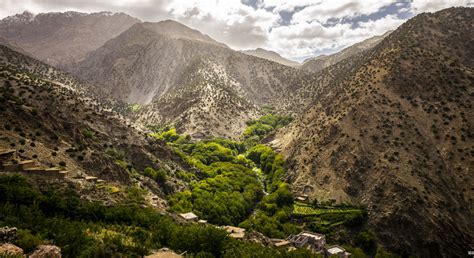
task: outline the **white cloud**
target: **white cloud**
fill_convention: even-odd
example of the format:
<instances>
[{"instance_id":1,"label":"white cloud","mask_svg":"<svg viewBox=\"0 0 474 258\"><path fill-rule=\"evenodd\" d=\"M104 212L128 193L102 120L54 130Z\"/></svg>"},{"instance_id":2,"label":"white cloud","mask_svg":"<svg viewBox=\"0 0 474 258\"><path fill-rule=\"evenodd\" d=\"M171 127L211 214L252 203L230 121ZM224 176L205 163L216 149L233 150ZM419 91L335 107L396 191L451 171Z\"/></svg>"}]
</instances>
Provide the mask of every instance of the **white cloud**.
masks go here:
<instances>
[{"instance_id":1,"label":"white cloud","mask_svg":"<svg viewBox=\"0 0 474 258\"><path fill-rule=\"evenodd\" d=\"M281 11L285 11L292 12L294 11L296 7L303 7L313 5L318 1L312 0L261 0L258 5L261 8L273 8L273 12L277 13Z\"/></svg>"},{"instance_id":2,"label":"white cloud","mask_svg":"<svg viewBox=\"0 0 474 258\"><path fill-rule=\"evenodd\" d=\"M454 6L474 6L474 1L470 0L417 0L413 0L410 5L410 9L411 9L413 13L432 12L434 12L442 9L447 8Z\"/></svg>"},{"instance_id":3,"label":"white cloud","mask_svg":"<svg viewBox=\"0 0 474 258\"><path fill-rule=\"evenodd\" d=\"M330 19L340 19L346 17L352 18L358 16L371 14L377 12L382 7L390 5L394 1L382 0L369 0L359 1L341 0L339 1L323 1L318 3L314 5L309 6L294 14L292 22L296 23L304 21L311 21L316 20L323 23Z\"/></svg>"},{"instance_id":4,"label":"white cloud","mask_svg":"<svg viewBox=\"0 0 474 258\"><path fill-rule=\"evenodd\" d=\"M365 22L359 22L357 28L352 28L350 24L338 24L326 27L317 21L309 23L305 22L296 23L274 29L270 34L269 46L278 52L283 53L285 56L297 59L313 55L322 50L335 49L340 49L376 35L380 35L389 30L393 30L405 21L393 15L389 15L385 17L374 21L372 20Z\"/></svg>"},{"instance_id":5,"label":"white cloud","mask_svg":"<svg viewBox=\"0 0 474 258\"><path fill-rule=\"evenodd\" d=\"M280 16L264 9L255 9L249 6L243 4L237 0L216 0L212 1L186 0L177 0L168 6L169 13L176 19L190 26L198 29L216 39L236 48L251 48L265 44L267 40L268 32L272 27L276 26Z\"/></svg>"}]
</instances>

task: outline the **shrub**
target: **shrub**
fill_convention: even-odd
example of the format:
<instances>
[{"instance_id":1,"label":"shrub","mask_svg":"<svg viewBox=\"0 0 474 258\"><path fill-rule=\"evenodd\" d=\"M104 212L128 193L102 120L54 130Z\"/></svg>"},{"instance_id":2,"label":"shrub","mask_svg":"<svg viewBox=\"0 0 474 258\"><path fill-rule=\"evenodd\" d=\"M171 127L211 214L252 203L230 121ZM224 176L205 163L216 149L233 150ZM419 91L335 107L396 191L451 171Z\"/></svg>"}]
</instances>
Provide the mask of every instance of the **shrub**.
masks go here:
<instances>
[{"instance_id":1,"label":"shrub","mask_svg":"<svg viewBox=\"0 0 474 258\"><path fill-rule=\"evenodd\" d=\"M40 245L42 242L40 238L32 234L29 230L25 229L18 229L17 234L18 238L16 242L14 243L25 251L25 253L28 253L32 251L36 248L36 246Z\"/></svg>"},{"instance_id":2,"label":"shrub","mask_svg":"<svg viewBox=\"0 0 474 258\"><path fill-rule=\"evenodd\" d=\"M85 138L92 139L95 137L95 132L92 131L88 129L84 129L83 131L82 129L82 134Z\"/></svg>"}]
</instances>

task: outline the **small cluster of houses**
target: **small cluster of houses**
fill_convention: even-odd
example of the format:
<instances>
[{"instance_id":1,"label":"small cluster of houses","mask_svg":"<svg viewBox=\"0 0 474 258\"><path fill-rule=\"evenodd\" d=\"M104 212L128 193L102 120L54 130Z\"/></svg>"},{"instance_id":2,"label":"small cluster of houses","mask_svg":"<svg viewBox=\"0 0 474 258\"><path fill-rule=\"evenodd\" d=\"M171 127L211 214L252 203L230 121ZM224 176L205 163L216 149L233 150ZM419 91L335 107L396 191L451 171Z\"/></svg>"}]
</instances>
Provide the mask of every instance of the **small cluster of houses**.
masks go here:
<instances>
[{"instance_id":1,"label":"small cluster of houses","mask_svg":"<svg viewBox=\"0 0 474 258\"><path fill-rule=\"evenodd\" d=\"M79 176L71 177L68 171L61 168L48 168L42 167L36 164L35 160L24 160L18 157L16 149L0 149L0 172L16 173L21 174L28 176L39 176L46 179L51 180L63 180L67 177L69 178L83 180L88 182L97 183L105 183L105 180L100 179L94 176Z\"/></svg>"},{"instance_id":2,"label":"small cluster of houses","mask_svg":"<svg viewBox=\"0 0 474 258\"><path fill-rule=\"evenodd\" d=\"M296 235L291 235L287 237L286 241L290 244L297 248L305 248L312 251L316 253L322 254L329 257L333 257L336 256L342 258L348 258L352 255L342 247L336 245L328 247L326 247L326 239L325 235L306 231L303 231Z\"/></svg>"},{"instance_id":3,"label":"small cluster of houses","mask_svg":"<svg viewBox=\"0 0 474 258\"><path fill-rule=\"evenodd\" d=\"M36 175L45 177L53 179L63 179L67 176L68 172L58 168L44 168L40 167L32 160L19 160L16 154L16 150L12 149L0 149L0 171L19 173L29 175Z\"/></svg>"},{"instance_id":4,"label":"small cluster of houses","mask_svg":"<svg viewBox=\"0 0 474 258\"><path fill-rule=\"evenodd\" d=\"M284 239L270 239L273 245L278 248L287 248L289 249L304 248L316 253L324 255L328 257L333 257L348 258L352 255L342 247L337 245L326 247L326 239L325 235L306 231L303 231L296 235L291 235ZM244 239L246 230L242 228L231 226L222 226L220 227L228 232L230 237L237 239ZM197 215L192 212L184 213L178 215L186 221L192 222L196 222L202 224L207 224L207 220L201 220Z\"/></svg>"}]
</instances>

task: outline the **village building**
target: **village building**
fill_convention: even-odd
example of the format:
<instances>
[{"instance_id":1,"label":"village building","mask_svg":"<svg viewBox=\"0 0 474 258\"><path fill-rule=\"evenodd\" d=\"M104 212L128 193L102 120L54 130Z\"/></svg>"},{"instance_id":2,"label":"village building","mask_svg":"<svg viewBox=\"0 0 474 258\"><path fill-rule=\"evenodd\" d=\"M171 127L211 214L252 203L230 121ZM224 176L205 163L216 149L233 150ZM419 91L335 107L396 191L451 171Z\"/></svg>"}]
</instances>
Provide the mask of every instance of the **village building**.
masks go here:
<instances>
[{"instance_id":1,"label":"village building","mask_svg":"<svg viewBox=\"0 0 474 258\"><path fill-rule=\"evenodd\" d=\"M200 224L204 224L202 225L207 224L207 220L199 219L198 222Z\"/></svg>"},{"instance_id":2,"label":"village building","mask_svg":"<svg viewBox=\"0 0 474 258\"><path fill-rule=\"evenodd\" d=\"M18 160L16 156L16 150L12 149L0 149L0 171L16 173L19 173L30 176L40 176L44 177L48 179L64 179L68 174L68 172L61 169L55 168L46 168L40 167L36 164L34 160Z\"/></svg>"},{"instance_id":3,"label":"village building","mask_svg":"<svg viewBox=\"0 0 474 258\"><path fill-rule=\"evenodd\" d=\"M87 181L94 181L94 182L98 180L98 178L93 176L86 176L85 179Z\"/></svg>"},{"instance_id":4,"label":"village building","mask_svg":"<svg viewBox=\"0 0 474 258\"><path fill-rule=\"evenodd\" d=\"M163 248L150 255L144 257L147 258L180 258L184 256L179 254L178 254L171 250L172 249L167 248Z\"/></svg>"},{"instance_id":5,"label":"village building","mask_svg":"<svg viewBox=\"0 0 474 258\"><path fill-rule=\"evenodd\" d=\"M326 250L326 255L332 257L336 256L342 258L348 258L352 255L348 252L345 252L347 251L343 248L339 246L336 245L331 247Z\"/></svg>"},{"instance_id":6,"label":"village building","mask_svg":"<svg viewBox=\"0 0 474 258\"><path fill-rule=\"evenodd\" d=\"M287 247L291 246L291 244L288 240L282 239L271 239L272 242L274 246L278 248L279 247Z\"/></svg>"},{"instance_id":7,"label":"village building","mask_svg":"<svg viewBox=\"0 0 474 258\"><path fill-rule=\"evenodd\" d=\"M243 239L245 235L245 231L247 231L243 228L242 228L231 226L224 226L224 229L228 232L230 237L237 239Z\"/></svg>"},{"instance_id":8,"label":"village building","mask_svg":"<svg viewBox=\"0 0 474 258\"><path fill-rule=\"evenodd\" d=\"M197 222L199 219L197 215L192 212L187 212L189 213L182 213L178 215L180 216L186 220L188 221L192 221Z\"/></svg>"},{"instance_id":9,"label":"village building","mask_svg":"<svg viewBox=\"0 0 474 258\"><path fill-rule=\"evenodd\" d=\"M315 252L321 252L326 244L326 240L325 235L306 231L302 231L304 232L301 232L297 235L291 235L287 238L287 242L288 241L298 248L306 248Z\"/></svg>"}]
</instances>

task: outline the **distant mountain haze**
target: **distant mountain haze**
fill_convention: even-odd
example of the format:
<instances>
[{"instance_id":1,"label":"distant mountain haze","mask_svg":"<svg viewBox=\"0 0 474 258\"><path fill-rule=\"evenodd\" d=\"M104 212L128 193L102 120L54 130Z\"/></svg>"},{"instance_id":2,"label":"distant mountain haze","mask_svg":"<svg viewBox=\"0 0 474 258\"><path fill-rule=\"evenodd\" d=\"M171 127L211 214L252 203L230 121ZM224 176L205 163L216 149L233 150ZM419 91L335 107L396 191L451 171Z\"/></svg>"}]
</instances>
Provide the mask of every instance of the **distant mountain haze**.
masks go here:
<instances>
[{"instance_id":1,"label":"distant mountain haze","mask_svg":"<svg viewBox=\"0 0 474 258\"><path fill-rule=\"evenodd\" d=\"M141 21L123 13L116 13L104 12L87 14L75 12L55 13L43 13L36 15L27 12L8 17L0 21L0 35L6 39L17 44L22 48L32 54L37 58L49 64L59 67L68 67L84 59L88 53L96 49L102 45L107 41L117 36L134 24Z\"/></svg>"},{"instance_id":2,"label":"distant mountain haze","mask_svg":"<svg viewBox=\"0 0 474 258\"><path fill-rule=\"evenodd\" d=\"M323 55L311 58L304 60L303 64L301 65L301 69L308 70L306 71L316 72L335 64L345 59L353 56L356 54L374 47L379 43L387 36L393 31L388 31L382 35L373 37L360 42L346 48L334 54L327 55Z\"/></svg>"},{"instance_id":3,"label":"distant mountain haze","mask_svg":"<svg viewBox=\"0 0 474 258\"><path fill-rule=\"evenodd\" d=\"M293 67L296 67L302 64L289 60L282 57L277 53L273 51L267 50L260 48L258 48L254 50L243 50L240 52L250 55L258 57L272 61L285 65Z\"/></svg>"}]
</instances>

